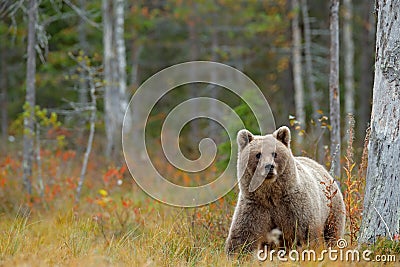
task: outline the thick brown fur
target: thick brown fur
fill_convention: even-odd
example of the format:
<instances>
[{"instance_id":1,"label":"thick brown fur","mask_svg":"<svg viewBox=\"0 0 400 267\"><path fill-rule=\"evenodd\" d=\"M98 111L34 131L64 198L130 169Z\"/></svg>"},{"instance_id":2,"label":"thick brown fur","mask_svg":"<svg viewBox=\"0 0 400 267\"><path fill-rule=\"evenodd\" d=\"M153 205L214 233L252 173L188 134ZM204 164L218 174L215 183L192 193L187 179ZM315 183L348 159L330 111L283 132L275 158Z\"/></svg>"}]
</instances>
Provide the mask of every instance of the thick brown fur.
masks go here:
<instances>
[{"instance_id":1,"label":"thick brown fur","mask_svg":"<svg viewBox=\"0 0 400 267\"><path fill-rule=\"evenodd\" d=\"M342 195L336 182L332 182L331 195L337 190L336 194L330 201L325 195L326 185L334 180L324 167L311 159L304 157L293 157L290 147L290 130L285 125L271 134L263 136L255 136L246 130L239 131L237 139L239 147L238 160L237 166L240 192L226 244L226 252L230 255L241 250L252 251L266 244L271 243L271 233L278 228L282 233L279 246L290 248L316 243L324 242L329 245L343 236L345 223L345 208Z\"/></svg>"}]
</instances>

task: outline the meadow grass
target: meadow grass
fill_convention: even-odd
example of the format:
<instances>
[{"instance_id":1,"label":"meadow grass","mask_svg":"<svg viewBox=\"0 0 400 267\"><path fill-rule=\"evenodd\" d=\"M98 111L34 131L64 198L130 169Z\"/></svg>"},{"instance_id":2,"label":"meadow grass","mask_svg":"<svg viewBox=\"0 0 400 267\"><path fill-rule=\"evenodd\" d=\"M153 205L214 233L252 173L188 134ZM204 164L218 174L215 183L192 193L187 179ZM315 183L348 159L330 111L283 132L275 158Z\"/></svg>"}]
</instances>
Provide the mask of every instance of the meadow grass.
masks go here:
<instances>
[{"instance_id":1,"label":"meadow grass","mask_svg":"<svg viewBox=\"0 0 400 267\"><path fill-rule=\"evenodd\" d=\"M138 212L129 213L129 218L123 223L117 218L118 208L113 212L93 213L89 206L76 208L72 205L66 205L63 209L44 212L26 213L20 208L16 215L2 214L0 218L0 266L52 266L56 265L77 266L337 266L352 265L341 262L331 262L327 260L320 262L311 262L287 263L275 261L260 262L252 255L245 255L239 258L227 259L223 249L231 214L225 216L224 203L219 203L195 209L176 208L164 205L153 200L149 200ZM138 198L148 198L142 193L136 191L135 195L144 195ZM383 263L375 263L370 266L383 266ZM376 249L380 250L384 247L388 248L387 244ZM384 266L396 266L395 262ZM387 253L394 250L386 249Z\"/></svg>"},{"instance_id":2,"label":"meadow grass","mask_svg":"<svg viewBox=\"0 0 400 267\"><path fill-rule=\"evenodd\" d=\"M42 173L46 185L42 196L36 193L28 197L21 188L21 162L17 155L8 155L0 157L0 266L347 266L359 266L367 263L348 263L339 261L333 262L326 259L321 262L281 262L277 260L262 262L258 261L254 255L244 254L228 259L224 251L224 245L228 232L236 202L238 189L234 189L221 199L206 206L195 208L178 208L163 204L149 197L136 185L124 166L107 165L103 159L94 154L88 165L87 177L79 204L75 204L75 195L79 173L80 162L73 151L52 151L42 150ZM397 254L397 263L370 263L369 266L396 266L400 261L400 248L399 241L381 240L374 245L366 248L370 249L376 254ZM354 209L361 201L352 194L346 194L345 187L346 202L353 218L358 218L362 209ZM356 248L358 244L351 244L351 240L358 233L353 226L359 224L359 219L355 219L353 225L347 224L346 237L351 248ZM348 170L348 188L357 188L354 181L359 178ZM179 180L185 183L185 178L171 172ZM315 251L320 252L324 247L317 247Z\"/></svg>"}]
</instances>

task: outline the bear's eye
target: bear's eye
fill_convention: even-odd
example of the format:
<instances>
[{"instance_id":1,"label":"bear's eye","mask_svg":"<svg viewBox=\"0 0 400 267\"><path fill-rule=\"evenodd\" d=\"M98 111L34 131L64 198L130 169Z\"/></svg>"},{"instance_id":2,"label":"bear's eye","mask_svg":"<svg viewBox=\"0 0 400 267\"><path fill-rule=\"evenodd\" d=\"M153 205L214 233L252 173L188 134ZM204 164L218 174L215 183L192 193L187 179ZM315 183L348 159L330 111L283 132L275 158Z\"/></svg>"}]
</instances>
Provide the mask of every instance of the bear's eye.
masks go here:
<instances>
[{"instance_id":1,"label":"bear's eye","mask_svg":"<svg viewBox=\"0 0 400 267\"><path fill-rule=\"evenodd\" d=\"M277 156L277 153L273 152L272 154L273 158L275 158L276 160Z\"/></svg>"},{"instance_id":2,"label":"bear's eye","mask_svg":"<svg viewBox=\"0 0 400 267\"><path fill-rule=\"evenodd\" d=\"M261 155L261 153L260 152L256 154L256 158L259 159L260 159Z\"/></svg>"}]
</instances>

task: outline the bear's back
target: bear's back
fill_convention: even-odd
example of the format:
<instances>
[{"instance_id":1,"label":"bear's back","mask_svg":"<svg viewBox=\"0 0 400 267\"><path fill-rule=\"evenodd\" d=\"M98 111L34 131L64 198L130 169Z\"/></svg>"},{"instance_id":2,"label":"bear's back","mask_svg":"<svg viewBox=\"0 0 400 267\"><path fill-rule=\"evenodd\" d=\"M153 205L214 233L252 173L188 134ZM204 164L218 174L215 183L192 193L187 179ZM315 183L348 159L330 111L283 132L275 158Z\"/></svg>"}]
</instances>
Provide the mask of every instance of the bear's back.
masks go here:
<instances>
[{"instance_id":1,"label":"bear's back","mask_svg":"<svg viewBox=\"0 0 400 267\"><path fill-rule=\"evenodd\" d=\"M308 191L312 198L320 201L315 201L318 203L318 207L314 207L319 209L323 217L327 216L329 212L329 209L327 205L329 201L325 195L327 188L330 184L333 179L325 168L321 165L315 161L309 158L305 157L295 157L295 160L300 182L303 189ZM332 186L332 192L338 189L337 184L334 182Z\"/></svg>"},{"instance_id":2,"label":"bear's back","mask_svg":"<svg viewBox=\"0 0 400 267\"><path fill-rule=\"evenodd\" d=\"M327 183L333 179L326 169L320 164L313 160L307 157L295 157L296 165L299 172L300 179L304 178L308 179L309 178L317 180L318 184L321 184L321 182Z\"/></svg>"}]
</instances>

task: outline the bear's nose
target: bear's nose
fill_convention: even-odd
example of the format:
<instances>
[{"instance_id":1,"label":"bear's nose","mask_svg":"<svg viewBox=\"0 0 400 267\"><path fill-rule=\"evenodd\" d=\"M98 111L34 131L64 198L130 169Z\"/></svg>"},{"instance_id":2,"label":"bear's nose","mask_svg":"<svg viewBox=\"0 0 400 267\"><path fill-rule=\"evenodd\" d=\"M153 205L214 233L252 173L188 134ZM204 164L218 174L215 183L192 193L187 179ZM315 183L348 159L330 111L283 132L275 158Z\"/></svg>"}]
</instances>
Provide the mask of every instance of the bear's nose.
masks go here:
<instances>
[{"instance_id":1,"label":"bear's nose","mask_svg":"<svg viewBox=\"0 0 400 267\"><path fill-rule=\"evenodd\" d=\"M268 172L272 172L274 169L274 165L270 164L266 164L265 167L266 171Z\"/></svg>"}]
</instances>

